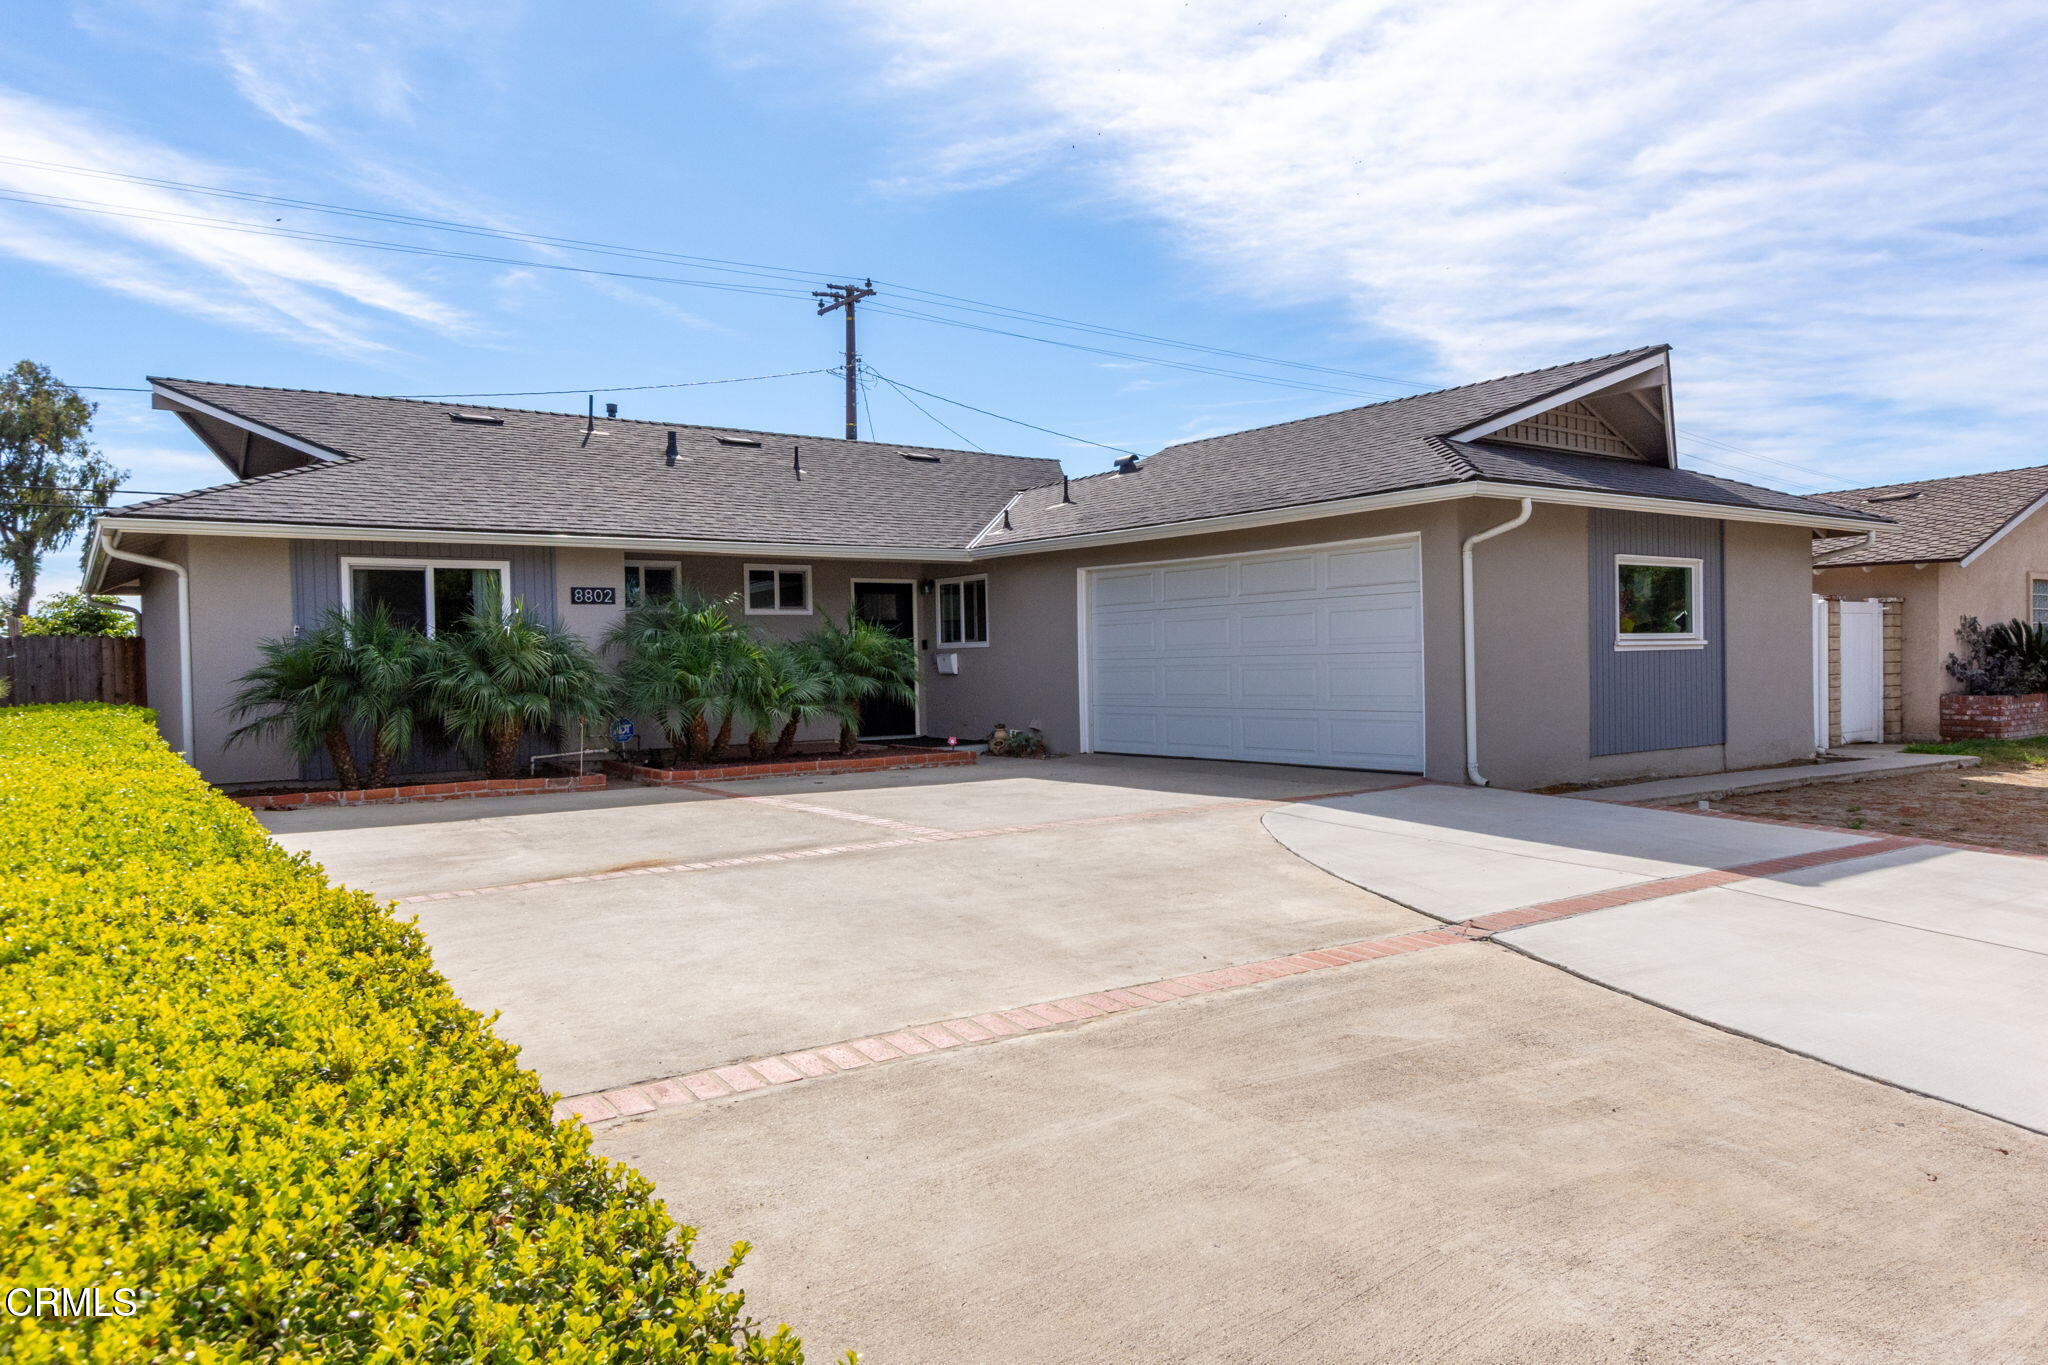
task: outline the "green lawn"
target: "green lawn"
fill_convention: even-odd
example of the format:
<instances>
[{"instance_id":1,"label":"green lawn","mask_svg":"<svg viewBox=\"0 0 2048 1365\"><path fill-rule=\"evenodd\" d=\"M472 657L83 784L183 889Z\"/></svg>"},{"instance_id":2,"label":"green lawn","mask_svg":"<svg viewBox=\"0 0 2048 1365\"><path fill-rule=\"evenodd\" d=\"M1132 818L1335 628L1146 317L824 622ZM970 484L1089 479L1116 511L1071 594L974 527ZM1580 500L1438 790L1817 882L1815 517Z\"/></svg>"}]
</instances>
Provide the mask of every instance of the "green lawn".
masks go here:
<instances>
[{"instance_id":1,"label":"green lawn","mask_svg":"<svg viewBox=\"0 0 2048 1365\"><path fill-rule=\"evenodd\" d=\"M1907 745L1904 752L1922 754L1973 755L1987 762L2010 764L2016 766L2048 766L2048 737L2022 740L1977 739Z\"/></svg>"}]
</instances>

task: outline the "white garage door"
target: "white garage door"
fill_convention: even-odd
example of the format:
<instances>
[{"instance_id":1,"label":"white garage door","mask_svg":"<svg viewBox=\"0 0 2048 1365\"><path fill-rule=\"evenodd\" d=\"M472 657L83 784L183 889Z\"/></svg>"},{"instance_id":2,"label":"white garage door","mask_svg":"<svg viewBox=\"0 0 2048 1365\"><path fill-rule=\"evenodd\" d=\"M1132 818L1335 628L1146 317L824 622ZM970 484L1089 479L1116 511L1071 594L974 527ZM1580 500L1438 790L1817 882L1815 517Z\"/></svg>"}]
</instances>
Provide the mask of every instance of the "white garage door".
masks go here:
<instances>
[{"instance_id":1,"label":"white garage door","mask_svg":"<svg viewBox=\"0 0 2048 1365\"><path fill-rule=\"evenodd\" d=\"M1089 749L1106 752L1203 757L1406 771L1423 769L1423 705L1419 543L1407 537L1230 558L1206 558L1087 573Z\"/></svg>"}]
</instances>

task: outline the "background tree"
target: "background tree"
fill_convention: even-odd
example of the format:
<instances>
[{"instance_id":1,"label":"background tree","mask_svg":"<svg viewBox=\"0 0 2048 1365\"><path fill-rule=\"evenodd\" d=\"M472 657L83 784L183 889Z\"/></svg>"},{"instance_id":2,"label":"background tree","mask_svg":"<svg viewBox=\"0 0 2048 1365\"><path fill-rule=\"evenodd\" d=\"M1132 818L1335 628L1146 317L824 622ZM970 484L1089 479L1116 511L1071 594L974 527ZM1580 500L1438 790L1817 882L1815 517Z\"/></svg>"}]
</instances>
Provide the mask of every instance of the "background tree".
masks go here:
<instances>
[{"instance_id":1,"label":"background tree","mask_svg":"<svg viewBox=\"0 0 2048 1365\"><path fill-rule=\"evenodd\" d=\"M51 596L31 615L24 617L22 631L24 635L63 636L128 637L136 633L136 617L113 596L65 593Z\"/></svg>"},{"instance_id":2,"label":"background tree","mask_svg":"<svg viewBox=\"0 0 2048 1365\"><path fill-rule=\"evenodd\" d=\"M102 458L85 440L96 406L56 379L47 367L24 359L0 377L0 557L6 560L12 593L11 614L25 616L32 598L41 557L83 529L95 512L103 508L127 473Z\"/></svg>"}]
</instances>

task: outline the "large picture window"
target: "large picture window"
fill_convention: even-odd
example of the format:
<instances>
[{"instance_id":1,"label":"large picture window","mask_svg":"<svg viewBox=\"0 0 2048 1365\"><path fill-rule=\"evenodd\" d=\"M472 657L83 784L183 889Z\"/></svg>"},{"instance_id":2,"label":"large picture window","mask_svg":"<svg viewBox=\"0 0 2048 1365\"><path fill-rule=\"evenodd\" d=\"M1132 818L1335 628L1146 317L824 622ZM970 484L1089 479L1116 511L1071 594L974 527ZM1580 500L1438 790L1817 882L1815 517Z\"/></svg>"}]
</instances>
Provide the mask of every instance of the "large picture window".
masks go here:
<instances>
[{"instance_id":1,"label":"large picture window","mask_svg":"<svg viewBox=\"0 0 2048 1365\"><path fill-rule=\"evenodd\" d=\"M798 565L747 565L744 570L745 612L751 615L776 614L809 615L812 609L810 567Z\"/></svg>"},{"instance_id":2,"label":"large picture window","mask_svg":"<svg viewBox=\"0 0 2048 1365\"><path fill-rule=\"evenodd\" d=\"M987 581L984 576L940 581L937 586L938 645L942 648L978 647L988 645Z\"/></svg>"},{"instance_id":3,"label":"large picture window","mask_svg":"<svg viewBox=\"0 0 2048 1365\"><path fill-rule=\"evenodd\" d=\"M508 565L499 562L417 561L344 559L342 563L343 610L352 612L384 607L395 622L430 635L457 627L462 620L479 611L508 611L506 592Z\"/></svg>"},{"instance_id":4,"label":"large picture window","mask_svg":"<svg viewBox=\"0 0 2048 1365\"><path fill-rule=\"evenodd\" d=\"M1616 648L1696 648L1704 646L1701 591L1702 560L1621 555L1616 557Z\"/></svg>"}]
</instances>

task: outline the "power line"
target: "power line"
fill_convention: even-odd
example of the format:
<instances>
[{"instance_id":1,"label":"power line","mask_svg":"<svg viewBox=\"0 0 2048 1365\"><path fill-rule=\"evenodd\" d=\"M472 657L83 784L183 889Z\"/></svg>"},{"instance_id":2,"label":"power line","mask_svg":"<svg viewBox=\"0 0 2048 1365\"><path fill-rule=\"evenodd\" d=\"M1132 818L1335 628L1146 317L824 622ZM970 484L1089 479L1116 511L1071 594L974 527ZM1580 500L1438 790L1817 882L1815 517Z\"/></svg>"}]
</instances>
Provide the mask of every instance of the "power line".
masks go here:
<instances>
[{"instance_id":1,"label":"power line","mask_svg":"<svg viewBox=\"0 0 2048 1365\"><path fill-rule=\"evenodd\" d=\"M906 389L937 401L976 412L982 415L1064 439L1129 455L1139 454L1124 448L1062 432L981 408L907 384L902 384L876 372L878 376L895 387Z\"/></svg>"},{"instance_id":2,"label":"power line","mask_svg":"<svg viewBox=\"0 0 2048 1365\"><path fill-rule=\"evenodd\" d=\"M965 444L974 449L986 453L985 448L971 440L927 410L891 379L868 366L868 372L890 386L901 398L931 421Z\"/></svg>"},{"instance_id":3,"label":"power line","mask_svg":"<svg viewBox=\"0 0 2048 1365\"><path fill-rule=\"evenodd\" d=\"M833 373L837 367L821 367L813 369L758 375L707 380L621 386L590 386L538 391L514 391L479 393L425 393L376 395L385 398L421 399L550 396L573 394L645 391L683 388Z\"/></svg>"}]
</instances>

